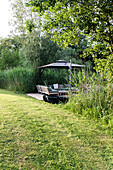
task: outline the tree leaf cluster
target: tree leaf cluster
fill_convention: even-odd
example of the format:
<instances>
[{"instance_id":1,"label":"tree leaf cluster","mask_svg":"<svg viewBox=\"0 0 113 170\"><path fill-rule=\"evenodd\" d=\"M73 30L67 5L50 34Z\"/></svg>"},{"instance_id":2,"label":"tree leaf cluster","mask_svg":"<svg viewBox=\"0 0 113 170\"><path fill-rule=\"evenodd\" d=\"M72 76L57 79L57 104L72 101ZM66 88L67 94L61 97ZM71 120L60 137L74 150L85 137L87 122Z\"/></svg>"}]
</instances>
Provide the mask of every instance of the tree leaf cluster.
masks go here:
<instances>
[{"instance_id":1,"label":"tree leaf cluster","mask_svg":"<svg viewBox=\"0 0 113 170\"><path fill-rule=\"evenodd\" d=\"M112 19L113 13L113 5L112 0L97 0L99 1L90 0L84 1L86 0L76 0L78 1L70 0L63 0L65 1L58 0L54 1L50 0L44 1L46 0L39 0L33 1L35 0L30 0L26 5L31 6L32 10L45 15L46 21L44 25L44 30L49 33L52 31L53 37L53 39L55 39L59 42L64 44L66 46L74 44L78 42L79 38L79 34L84 34L90 36L91 40L99 42L102 41L107 42L112 53L113 51L113 17Z\"/></svg>"}]
</instances>

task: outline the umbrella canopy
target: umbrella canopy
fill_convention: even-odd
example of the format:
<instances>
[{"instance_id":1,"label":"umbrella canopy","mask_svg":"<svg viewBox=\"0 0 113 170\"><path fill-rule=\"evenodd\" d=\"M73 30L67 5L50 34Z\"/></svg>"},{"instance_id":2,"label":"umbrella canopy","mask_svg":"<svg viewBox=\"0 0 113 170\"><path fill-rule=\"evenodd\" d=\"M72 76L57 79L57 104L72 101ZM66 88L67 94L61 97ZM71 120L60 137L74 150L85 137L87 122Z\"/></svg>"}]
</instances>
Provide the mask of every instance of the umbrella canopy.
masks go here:
<instances>
[{"instance_id":1,"label":"umbrella canopy","mask_svg":"<svg viewBox=\"0 0 113 170\"><path fill-rule=\"evenodd\" d=\"M70 92L71 90L71 77L72 69L75 68L85 68L85 65L80 65L71 63L71 59L70 62L67 62L63 60L59 60L55 63L53 63L46 65L38 67L39 69L52 68L66 69L70 69Z\"/></svg>"},{"instance_id":2,"label":"umbrella canopy","mask_svg":"<svg viewBox=\"0 0 113 170\"><path fill-rule=\"evenodd\" d=\"M39 69L50 68L60 68L69 69L70 67L70 63L63 60L59 60L55 63L53 63L46 65L38 67ZM80 65L71 63L72 70L74 68L78 68L85 67L85 65Z\"/></svg>"}]
</instances>

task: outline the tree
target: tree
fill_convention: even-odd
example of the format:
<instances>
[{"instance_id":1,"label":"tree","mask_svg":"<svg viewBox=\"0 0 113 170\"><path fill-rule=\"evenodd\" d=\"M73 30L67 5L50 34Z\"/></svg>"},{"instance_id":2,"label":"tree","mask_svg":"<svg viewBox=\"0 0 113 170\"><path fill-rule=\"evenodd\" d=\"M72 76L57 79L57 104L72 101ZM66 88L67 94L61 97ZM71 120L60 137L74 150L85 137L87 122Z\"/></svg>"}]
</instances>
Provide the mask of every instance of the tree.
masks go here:
<instances>
[{"instance_id":1,"label":"tree","mask_svg":"<svg viewBox=\"0 0 113 170\"><path fill-rule=\"evenodd\" d=\"M73 45L78 42L80 38L80 34L84 34L87 35L91 42L99 42L103 42L108 45L112 54L113 52L113 18L112 20L113 12L113 5L112 0L100 0L96 1L92 0L76 0L78 1L72 0L63 0L65 1L57 0L39 0L33 1L35 0L29 0L29 1L26 6L31 6L32 10L32 11L36 11L42 15L46 15L45 16L46 21L44 25L44 30L49 33L51 33L52 31L54 41L56 39L57 41L66 45L66 46Z\"/></svg>"},{"instance_id":2,"label":"tree","mask_svg":"<svg viewBox=\"0 0 113 170\"><path fill-rule=\"evenodd\" d=\"M19 56L18 51L13 50L6 48L4 49L2 49L0 59L0 69L2 70L9 69L15 67L17 67L19 64Z\"/></svg>"},{"instance_id":3,"label":"tree","mask_svg":"<svg viewBox=\"0 0 113 170\"><path fill-rule=\"evenodd\" d=\"M15 37L3 39L0 42L0 68L1 70L8 69L15 67L16 67L20 64L19 49L21 46L21 44L18 36L15 36Z\"/></svg>"},{"instance_id":4,"label":"tree","mask_svg":"<svg viewBox=\"0 0 113 170\"><path fill-rule=\"evenodd\" d=\"M25 24L27 16L27 12L25 8L25 6L22 0L14 0L16 1L12 0L8 0L10 1L10 12L12 12L12 18L9 23L12 27L13 25L12 30L12 32L13 34L18 33L25 34Z\"/></svg>"},{"instance_id":5,"label":"tree","mask_svg":"<svg viewBox=\"0 0 113 170\"><path fill-rule=\"evenodd\" d=\"M56 56L57 51L60 49L56 43L51 41L49 38L41 37L40 36L36 31L33 31L33 32L27 35L26 34L25 40L22 47L19 52L21 58L23 63L23 65L29 65L36 66L36 68L41 65L48 64L48 63L56 61L58 58Z\"/></svg>"},{"instance_id":6,"label":"tree","mask_svg":"<svg viewBox=\"0 0 113 170\"><path fill-rule=\"evenodd\" d=\"M34 29L36 28L36 30L38 26L39 28L38 20L39 22L39 19L37 13L32 13L30 6L28 9L25 5L25 3L29 0L9 0L10 2L10 12L12 12L12 18L9 23L10 23L11 26L13 26L12 29L12 33L15 34L15 33L17 34L18 33L22 35L23 35L23 38L27 32L26 29L26 27L29 32ZM32 29L31 27L32 25Z\"/></svg>"}]
</instances>

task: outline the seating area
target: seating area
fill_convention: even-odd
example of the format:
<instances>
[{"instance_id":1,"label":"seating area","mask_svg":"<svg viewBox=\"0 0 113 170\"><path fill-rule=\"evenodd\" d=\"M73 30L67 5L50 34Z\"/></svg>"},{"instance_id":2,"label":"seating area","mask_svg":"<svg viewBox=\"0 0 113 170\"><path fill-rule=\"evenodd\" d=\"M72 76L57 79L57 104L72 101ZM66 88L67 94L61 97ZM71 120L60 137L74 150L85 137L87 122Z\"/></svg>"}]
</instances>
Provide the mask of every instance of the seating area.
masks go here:
<instances>
[{"instance_id":1,"label":"seating area","mask_svg":"<svg viewBox=\"0 0 113 170\"><path fill-rule=\"evenodd\" d=\"M55 84L51 85L47 85L49 86L43 85L38 85L36 86L38 91L38 94L42 94L43 96L43 100L47 102L47 101L53 103L58 103L60 101L68 101L69 98L70 86L69 84ZM72 94L75 94L78 90L76 87L72 87L72 91L71 89Z\"/></svg>"},{"instance_id":2,"label":"seating area","mask_svg":"<svg viewBox=\"0 0 113 170\"><path fill-rule=\"evenodd\" d=\"M58 84L54 84L52 85L47 86L45 85L38 85L36 86L39 93L43 93L49 95L54 94L58 94L59 89L60 91L63 90L69 90L69 86L67 85Z\"/></svg>"},{"instance_id":3,"label":"seating area","mask_svg":"<svg viewBox=\"0 0 113 170\"><path fill-rule=\"evenodd\" d=\"M59 95L57 96L68 95L69 94L70 86L69 84L55 84L47 86L45 85L38 85L36 86L39 93L45 94L48 95ZM78 89L76 87L72 87L72 92L75 92L76 91L77 93Z\"/></svg>"}]
</instances>

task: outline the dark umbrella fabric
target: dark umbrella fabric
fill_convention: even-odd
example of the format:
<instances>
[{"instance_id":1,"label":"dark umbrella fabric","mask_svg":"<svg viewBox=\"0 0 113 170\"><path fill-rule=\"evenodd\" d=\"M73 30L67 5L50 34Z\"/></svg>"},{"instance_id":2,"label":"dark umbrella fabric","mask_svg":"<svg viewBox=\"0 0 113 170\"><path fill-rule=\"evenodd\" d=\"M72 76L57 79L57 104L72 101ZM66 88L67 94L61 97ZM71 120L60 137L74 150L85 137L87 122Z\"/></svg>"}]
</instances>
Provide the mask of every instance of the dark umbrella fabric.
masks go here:
<instances>
[{"instance_id":1,"label":"dark umbrella fabric","mask_svg":"<svg viewBox=\"0 0 113 170\"><path fill-rule=\"evenodd\" d=\"M46 65L38 67L41 69L48 68L60 68L69 69L70 67L70 63L65 61L59 60L55 63L53 63ZM71 67L74 68L82 68L86 66L84 65L80 65L71 63Z\"/></svg>"}]
</instances>

